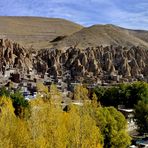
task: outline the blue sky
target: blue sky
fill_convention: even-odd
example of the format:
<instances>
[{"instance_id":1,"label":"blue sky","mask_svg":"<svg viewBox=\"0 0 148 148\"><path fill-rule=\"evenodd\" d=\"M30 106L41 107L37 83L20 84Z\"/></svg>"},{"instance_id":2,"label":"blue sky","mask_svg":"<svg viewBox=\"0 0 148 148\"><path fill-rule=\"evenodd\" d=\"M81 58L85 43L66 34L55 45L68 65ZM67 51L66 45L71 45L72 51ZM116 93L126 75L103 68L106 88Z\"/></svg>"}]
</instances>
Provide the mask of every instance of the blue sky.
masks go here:
<instances>
[{"instance_id":1,"label":"blue sky","mask_svg":"<svg viewBox=\"0 0 148 148\"><path fill-rule=\"evenodd\" d=\"M64 18L75 22L81 24L85 26L89 26L95 24L113 24L118 25L124 27L136 29L147 29L148 31L148 0L0 0L0 15L5 16L36 16L49 17Z\"/></svg>"}]
</instances>

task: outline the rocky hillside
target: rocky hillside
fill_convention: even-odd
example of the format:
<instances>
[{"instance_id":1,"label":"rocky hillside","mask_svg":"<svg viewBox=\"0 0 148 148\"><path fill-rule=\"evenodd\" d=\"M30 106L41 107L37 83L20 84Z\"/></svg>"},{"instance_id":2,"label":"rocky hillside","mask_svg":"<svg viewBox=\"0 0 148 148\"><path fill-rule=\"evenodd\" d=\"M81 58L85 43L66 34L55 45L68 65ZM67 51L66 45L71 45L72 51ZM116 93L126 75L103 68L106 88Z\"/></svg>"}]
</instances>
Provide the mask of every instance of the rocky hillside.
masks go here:
<instances>
[{"instance_id":1,"label":"rocky hillside","mask_svg":"<svg viewBox=\"0 0 148 148\"><path fill-rule=\"evenodd\" d=\"M56 76L54 77L61 76L65 77L65 80L76 81L88 82L91 83L99 81L104 82L120 82L138 80L147 80L148 70L148 50L143 49L139 47L124 48L121 46L109 46L105 47L101 46L99 46L95 48L89 48L82 50L75 48L70 48L65 51L57 50L43 50L39 52L38 57L46 66L46 71L51 75ZM44 71L42 70L40 69L40 71Z\"/></svg>"},{"instance_id":2,"label":"rocky hillside","mask_svg":"<svg viewBox=\"0 0 148 148\"><path fill-rule=\"evenodd\" d=\"M138 46L129 47L115 46L111 45L105 47L101 46L83 49L75 48L71 47L66 50L54 49L44 49L39 51L35 53L22 47L18 43L14 43L7 39L3 40L1 38L0 43L0 70L3 75L7 71L15 70L17 72L21 74L28 74L32 71L39 75L43 75L44 76L47 72L49 77L52 76L56 81L60 77L67 83L72 82L95 83L116 83L133 81L138 80L142 80L147 81L148 79L147 74L148 76L148 50L145 49Z\"/></svg>"},{"instance_id":3,"label":"rocky hillside","mask_svg":"<svg viewBox=\"0 0 148 148\"><path fill-rule=\"evenodd\" d=\"M8 38L22 44L24 47L28 47L33 46L33 48L37 48L38 49L48 47L50 47L49 41L50 41L59 36L65 36L73 34L73 33L78 31L83 28L82 26L72 22L62 19L51 18L31 17L2 17L1 15L0 20L0 36L3 37Z\"/></svg>"},{"instance_id":4,"label":"rocky hillside","mask_svg":"<svg viewBox=\"0 0 148 148\"><path fill-rule=\"evenodd\" d=\"M11 41L7 39L3 40L4 39L0 39L0 71L4 74L6 70L10 69L11 68L16 70L16 72L19 71L23 73L28 71L29 70L33 68L32 61L32 54L27 50L21 46L17 43Z\"/></svg>"}]
</instances>

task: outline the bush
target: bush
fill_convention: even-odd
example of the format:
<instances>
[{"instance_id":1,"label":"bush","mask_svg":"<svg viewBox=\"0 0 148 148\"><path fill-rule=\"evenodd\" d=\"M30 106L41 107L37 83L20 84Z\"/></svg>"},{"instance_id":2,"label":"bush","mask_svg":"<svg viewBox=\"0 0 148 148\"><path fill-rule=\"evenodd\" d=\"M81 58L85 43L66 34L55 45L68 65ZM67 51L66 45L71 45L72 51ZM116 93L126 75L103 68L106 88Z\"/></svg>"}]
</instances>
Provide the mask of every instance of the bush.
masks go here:
<instances>
[{"instance_id":1,"label":"bush","mask_svg":"<svg viewBox=\"0 0 148 148\"><path fill-rule=\"evenodd\" d=\"M29 104L27 99L26 101L24 97L22 94L23 93L21 93L18 91L14 93L10 95L10 96L12 100L13 105L15 109L15 111L14 111L17 117L18 116L21 118L25 117L25 114L29 108Z\"/></svg>"}]
</instances>

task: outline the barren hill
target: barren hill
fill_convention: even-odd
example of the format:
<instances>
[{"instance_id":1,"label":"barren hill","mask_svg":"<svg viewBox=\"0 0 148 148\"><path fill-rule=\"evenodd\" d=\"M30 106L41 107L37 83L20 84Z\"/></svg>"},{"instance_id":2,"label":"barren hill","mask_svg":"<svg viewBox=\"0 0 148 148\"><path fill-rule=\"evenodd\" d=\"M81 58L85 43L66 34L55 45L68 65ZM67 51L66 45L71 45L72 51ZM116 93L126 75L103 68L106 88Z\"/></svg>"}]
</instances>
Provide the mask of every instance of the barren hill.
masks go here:
<instances>
[{"instance_id":1,"label":"barren hill","mask_svg":"<svg viewBox=\"0 0 148 148\"><path fill-rule=\"evenodd\" d=\"M14 40L24 45L31 46L32 44L34 48L38 48L38 49L46 47L49 47L49 42L58 36L65 36L73 34L73 33L78 31L83 28L82 26L77 24L63 19L54 18L50 18L32 17L2 17L1 15L0 20L0 36L3 37L10 38L8 39Z\"/></svg>"},{"instance_id":2,"label":"barren hill","mask_svg":"<svg viewBox=\"0 0 148 148\"><path fill-rule=\"evenodd\" d=\"M148 31L144 30L129 30L130 33L139 38L147 42L148 42Z\"/></svg>"},{"instance_id":3,"label":"barren hill","mask_svg":"<svg viewBox=\"0 0 148 148\"><path fill-rule=\"evenodd\" d=\"M141 31L131 30L125 29L117 26L111 25L93 25L93 26L86 28L84 28L77 32L65 38L59 42L57 43L57 47L61 48L66 47L73 46L81 48L86 48L91 46L93 47L101 45L105 46L112 45L130 46L141 46L147 48L148 46L148 33L147 31L143 31L141 34Z\"/></svg>"}]
</instances>

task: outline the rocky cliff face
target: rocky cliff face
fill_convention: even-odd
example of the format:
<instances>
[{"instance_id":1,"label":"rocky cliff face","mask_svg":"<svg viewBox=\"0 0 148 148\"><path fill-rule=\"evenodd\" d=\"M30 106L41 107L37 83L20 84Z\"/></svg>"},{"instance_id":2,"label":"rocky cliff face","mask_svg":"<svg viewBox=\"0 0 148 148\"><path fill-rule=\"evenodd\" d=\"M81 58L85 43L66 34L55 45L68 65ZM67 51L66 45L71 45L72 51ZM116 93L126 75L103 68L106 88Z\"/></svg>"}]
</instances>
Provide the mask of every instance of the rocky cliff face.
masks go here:
<instances>
[{"instance_id":1,"label":"rocky cliff face","mask_svg":"<svg viewBox=\"0 0 148 148\"><path fill-rule=\"evenodd\" d=\"M110 82L110 83L114 81L119 82L137 80L143 80L147 81L148 77L147 78L148 72L148 50L138 47L134 47L128 48L120 46L108 46L104 47L102 46L87 48L83 50L76 48L68 48L67 50L49 49L40 50L35 56L33 52L26 50L17 43L13 43L7 39L3 40L1 38L0 43L0 71L4 74L6 70L11 69L11 68L23 73L24 74L31 70L35 70L39 75L43 75L47 72L49 76L53 76L56 80L60 76L66 82L70 81L75 81L87 83L96 83L97 81L104 82Z\"/></svg>"},{"instance_id":2,"label":"rocky cliff face","mask_svg":"<svg viewBox=\"0 0 148 148\"><path fill-rule=\"evenodd\" d=\"M20 71L24 72L28 71L28 70L33 68L32 63L32 57L28 50L25 49L18 44L16 43L14 43L7 39L3 40L4 39L0 39L0 71L4 73L5 73L5 70L12 68L14 68Z\"/></svg>"},{"instance_id":3,"label":"rocky cliff face","mask_svg":"<svg viewBox=\"0 0 148 148\"><path fill-rule=\"evenodd\" d=\"M40 51L37 57L40 58L40 64L41 64L45 65L39 67L47 67L43 69L49 73L49 75L66 77L66 73L70 79L75 80L80 80L80 79L84 81L89 78L95 81L97 79L104 80L108 80L112 79L116 77L119 77L126 80L133 78L134 79L143 79L147 77L148 73L148 51L139 47L125 48L124 46L124 48L120 46L115 47L113 46L109 46L105 47L99 46L100 47L92 48L88 48L84 50L82 50L74 48L70 48L65 51L57 50L59 49L51 50L44 50ZM120 81L116 79L115 81Z\"/></svg>"}]
</instances>

